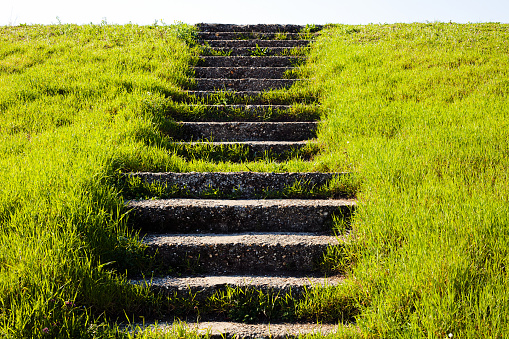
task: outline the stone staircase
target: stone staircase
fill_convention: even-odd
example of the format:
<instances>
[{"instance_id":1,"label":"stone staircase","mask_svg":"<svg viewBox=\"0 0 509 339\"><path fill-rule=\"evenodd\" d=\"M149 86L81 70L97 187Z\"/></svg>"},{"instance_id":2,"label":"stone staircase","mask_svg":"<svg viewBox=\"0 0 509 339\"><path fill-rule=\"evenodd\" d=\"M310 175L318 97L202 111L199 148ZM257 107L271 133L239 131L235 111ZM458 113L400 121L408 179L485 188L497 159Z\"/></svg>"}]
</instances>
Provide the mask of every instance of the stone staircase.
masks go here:
<instances>
[{"instance_id":1,"label":"stone staircase","mask_svg":"<svg viewBox=\"0 0 509 339\"><path fill-rule=\"evenodd\" d=\"M178 298L193 298L192 302L199 303L226 289L251 289L273 295L301 297L305 289L318 285L341 283L341 277L324 272L319 264L329 246L341 245L343 235L332 235L333 218L347 218L355 205L354 199L260 199L273 196L297 184L305 191L328 184L342 173L263 173L251 172L215 173L194 173L132 173L128 175L143 183L161 185L183 193L181 197L151 200L131 200L128 205L133 211L130 222L145 234L144 240L157 268L157 276L131 280L136 284L147 284L155 291ZM197 98L204 115L179 122L181 139L176 143L192 156L196 147L227 148L240 146L246 150L246 158L240 161L270 157L284 162L288 157L311 158L315 149L302 152L316 135L318 115L284 113L292 109L287 99L263 98L262 91L287 88L300 79L285 78L304 57L295 54L295 48L305 48L310 41L301 39L302 26L286 25L233 25L199 24L199 37L204 47L204 53L195 69L195 88L187 93ZM269 319L253 324L234 323L224 314L188 315L191 327L218 337L256 338L283 337L315 332L327 333L335 330L335 325L283 323L283 319ZM159 327L171 326L174 314L169 314L163 319L158 319ZM209 191L220 192L226 199L203 199ZM220 105L213 101L219 96L229 100Z\"/></svg>"}]
</instances>

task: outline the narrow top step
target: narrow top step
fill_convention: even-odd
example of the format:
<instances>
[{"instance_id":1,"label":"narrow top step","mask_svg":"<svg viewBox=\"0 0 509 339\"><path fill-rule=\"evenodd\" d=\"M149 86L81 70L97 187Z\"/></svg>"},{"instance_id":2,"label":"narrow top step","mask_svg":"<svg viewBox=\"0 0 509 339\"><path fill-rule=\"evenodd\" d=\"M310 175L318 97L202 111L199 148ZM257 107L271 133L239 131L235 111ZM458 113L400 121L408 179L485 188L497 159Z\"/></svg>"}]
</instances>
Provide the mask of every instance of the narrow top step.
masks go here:
<instances>
[{"instance_id":1,"label":"narrow top step","mask_svg":"<svg viewBox=\"0 0 509 339\"><path fill-rule=\"evenodd\" d=\"M205 32L268 32L266 33L275 32L298 33L306 26L287 24L266 24L246 25L224 24L213 24L201 23L196 25L200 31ZM316 31L320 30L323 26L314 26Z\"/></svg>"}]
</instances>

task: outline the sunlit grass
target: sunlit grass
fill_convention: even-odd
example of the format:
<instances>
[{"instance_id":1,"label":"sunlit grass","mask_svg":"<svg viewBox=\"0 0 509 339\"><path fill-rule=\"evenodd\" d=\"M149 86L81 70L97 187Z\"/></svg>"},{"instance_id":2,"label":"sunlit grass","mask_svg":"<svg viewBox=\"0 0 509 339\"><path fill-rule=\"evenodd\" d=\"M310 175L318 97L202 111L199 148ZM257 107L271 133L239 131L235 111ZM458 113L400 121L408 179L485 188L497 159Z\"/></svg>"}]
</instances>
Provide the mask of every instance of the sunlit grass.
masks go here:
<instances>
[{"instance_id":1,"label":"sunlit grass","mask_svg":"<svg viewBox=\"0 0 509 339\"><path fill-rule=\"evenodd\" d=\"M347 164L349 169L358 173L362 181L357 212L352 225L354 238L349 253L354 263L351 274L362 286L369 300L357 318L357 324L363 332L380 337L447 337L451 332L454 337L506 337L509 312L506 265L509 255L507 237L509 230L508 188L509 148L508 120L509 26L496 24L463 24L436 24L339 26L324 31L313 49L308 70L321 97L326 118L320 129L319 139L327 144L319 159L330 169Z\"/></svg>"}]
</instances>

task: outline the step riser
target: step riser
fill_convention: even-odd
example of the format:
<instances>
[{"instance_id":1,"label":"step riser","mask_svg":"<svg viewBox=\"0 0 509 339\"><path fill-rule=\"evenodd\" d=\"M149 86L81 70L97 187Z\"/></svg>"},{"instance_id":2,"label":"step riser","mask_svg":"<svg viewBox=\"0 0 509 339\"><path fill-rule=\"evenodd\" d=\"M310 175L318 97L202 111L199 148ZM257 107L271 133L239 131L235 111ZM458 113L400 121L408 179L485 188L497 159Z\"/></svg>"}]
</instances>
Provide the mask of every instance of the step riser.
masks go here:
<instances>
[{"instance_id":1,"label":"step riser","mask_svg":"<svg viewBox=\"0 0 509 339\"><path fill-rule=\"evenodd\" d=\"M344 173L274 173L252 172L233 172L227 173L215 172L193 173L159 173L143 172L141 173L129 173L125 177L137 178L142 182L149 184L159 184L177 188L179 190L185 191L191 195L198 195L208 192L212 189L228 194L232 194L235 198L255 198L271 192L282 192L287 188L299 183L303 190L309 190L327 185L334 177L341 177Z\"/></svg>"},{"instance_id":2,"label":"step riser","mask_svg":"<svg viewBox=\"0 0 509 339\"><path fill-rule=\"evenodd\" d=\"M307 142L298 141L292 142L279 142L275 141L259 142L252 141L250 142L176 142L175 146L172 150L175 154L190 160L195 159L205 159L209 161L227 161L234 162L255 161L265 159L270 159L270 161L284 161L293 158L299 158L303 160L310 160L318 151L318 147L307 147Z\"/></svg>"},{"instance_id":3,"label":"step riser","mask_svg":"<svg viewBox=\"0 0 509 339\"><path fill-rule=\"evenodd\" d=\"M199 58L197 66L210 67L291 67L303 62L305 58L299 57L287 57L283 56L265 57L233 56L227 56L223 57L217 56L204 56Z\"/></svg>"},{"instance_id":4,"label":"step riser","mask_svg":"<svg viewBox=\"0 0 509 339\"><path fill-rule=\"evenodd\" d=\"M148 285L154 292L174 297L185 298L191 294L195 295L194 301L204 301L219 292L224 294L229 289L239 289L243 291L254 291L272 295L290 295L296 299L302 297L304 291L315 286L334 286L339 284L343 280L337 277L329 278L305 277L301 278L273 276L269 277L261 276L234 276L184 277L177 277L172 276L163 278L154 278L149 281L139 280L134 280L130 283L143 286Z\"/></svg>"},{"instance_id":5,"label":"step riser","mask_svg":"<svg viewBox=\"0 0 509 339\"><path fill-rule=\"evenodd\" d=\"M287 88L291 86L297 80L287 79L205 79L201 78L195 80L195 89L204 91L219 90L253 91L258 91Z\"/></svg>"},{"instance_id":6,"label":"step riser","mask_svg":"<svg viewBox=\"0 0 509 339\"><path fill-rule=\"evenodd\" d=\"M294 48L288 47L268 47L264 48L248 47L230 48L214 47L206 48L203 53L204 55L219 56L248 56L252 57L263 56L281 56L292 55Z\"/></svg>"},{"instance_id":7,"label":"step riser","mask_svg":"<svg viewBox=\"0 0 509 339\"><path fill-rule=\"evenodd\" d=\"M247 47L256 48L257 46L261 48L270 47L283 47L287 48L304 47L310 44L310 40L205 40L201 42L210 47L231 48L243 48Z\"/></svg>"},{"instance_id":8,"label":"step riser","mask_svg":"<svg viewBox=\"0 0 509 339\"><path fill-rule=\"evenodd\" d=\"M280 79L285 78L285 73L293 68L283 67L268 67L264 68L248 67L226 67L222 68L202 67L195 67L194 70L196 78L209 78L232 79L252 78L271 79Z\"/></svg>"},{"instance_id":9,"label":"step riser","mask_svg":"<svg viewBox=\"0 0 509 339\"><path fill-rule=\"evenodd\" d=\"M188 244L154 244L148 243L147 254L154 255L159 269L173 269L210 274L238 274L243 273L250 274L273 273L282 274L299 272L303 274L316 272L320 270L319 265L329 245L325 244L306 244L302 243L281 245L277 244L249 244L239 243L194 245Z\"/></svg>"},{"instance_id":10,"label":"step riser","mask_svg":"<svg viewBox=\"0 0 509 339\"><path fill-rule=\"evenodd\" d=\"M148 232L181 233L222 233L282 231L307 232L330 232L334 216L346 218L350 215L353 205L347 201L332 200L328 203L316 204L318 205L304 203L296 205L275 204L266 206L262 205L243 205L241 200L238 204L227 205L222 203L214 205L212 201L200 204L189 198L189 203L185 205L171 204L157 204L150 201L130 202L129 207L133 209L131 219L134 226Z\"/></svg>"},{"instance_id":11,"label":"step riser","mask_svg":"<svg viewBox=\"0 0 509 339\"><path fill-rule=\"evenodd\" d=\"M298 33L272 33L250 32L198 32L198 39L203 40L247 40L251 39L266 40L298 40L302 38L302 34ZM316 32L313 36L319 36Z\"/></svg>"},{"instance_id":12,"label":"step riser","mask_svg":"<svg viewBox=\"0 0 509 339\"><path fill-rule=\"evenodd\" d=\"M209 24L201 23L196 25L201 32L245 32L249 33L253 32L272 33L299 33L306 27L301 25L291 25L269 24L240 25L226 24ZM316 24L315 29L319 30L323 27Z\"/></svg>"},{"instance_id":13,"label":"step riser","mask_svg":"<svg viewBox=\"0 0 509 339\"><path fill-rule=\"evenodd\" d=\"M243 123L239 122L233 122L231 123L180 123L182 136L184 134L186 141L202 139L207 139L213 141L300 141L310 139L316 137L317 123L291 123L287 122L283 123L261 123L247 122Z\"/></svg>"}]
</instances>

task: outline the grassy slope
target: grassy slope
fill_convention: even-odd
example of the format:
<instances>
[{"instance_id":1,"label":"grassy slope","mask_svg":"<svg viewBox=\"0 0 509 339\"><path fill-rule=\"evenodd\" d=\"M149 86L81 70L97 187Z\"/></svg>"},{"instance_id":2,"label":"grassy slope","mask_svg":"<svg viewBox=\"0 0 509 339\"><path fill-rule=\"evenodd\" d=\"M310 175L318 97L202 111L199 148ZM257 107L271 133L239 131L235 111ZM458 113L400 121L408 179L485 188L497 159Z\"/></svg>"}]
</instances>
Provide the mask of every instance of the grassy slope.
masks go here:
<instances>
[{"instance_id":1,"label":"grassy slope","mask_svg":"<svg viewBox=\"0 0 509 339\"><path fill-rule=\"evenodd\" d=\"M348 250L353 272L345 287L311 296L300 307L300 312L338 314L351 306L362 311L357 321L361 332L345 330L346 335L371 335L385 337L444 336L452 332L457 337L506 335L507 305L505 262L507 255L507 174L508 150L507 121L508 65L507 25L435 25L345 26L327 30L314 47L309 70L328 116L319 136L328 149L310 164L294 161L287 165L261 161L248 166L254 170L350 170L359 173L363 186L353 233L359 238ZM190 34L184 26L156 27L118 26L61 26L0 28L0 167L0 228L0 333L12 337L83 337L102 334L101 328L89 328L91 314L122 314L122 308L134 310L152 297L141 290L130 287L108 269L124 270L140 256L139 247L121 221L121 201L110 179L119 170L240 170L246 165L182 159L166 152L168 140L159 132L164 123L166 97L179 97L193 52L175 37Z\"/></svg>"},{"instance_id":2,"label":"grassy slope","mask_svg":"<svg viewBox=\"0 0 509 339\"><path fill-rule=\"evenodd\" d=\"M122 168L150 146L151 136L157 136L157 117L145 108L144 103L179 92L179 86L187 81L187 70L193 52L176 37L190 31L184 26L146 27L128 26L60 26L2 27L0 34L0 182L0 337L85 337L93 335L87 324L91 323L90 315L122 313L116 305L128 304L143 293L128 286L104 268L124 270L140 252L138 243L132 240L121 218L122 201L111 185L106 185L115 171ZM174 163L170 155L168 163Z\"/></svg>"},{"instance_id":3,"label":"grassy slope","mask_svg":"<svg viewBox=\"0 0 509 339\"><path fill-rule=\"evenodd\" d=\"M315 79L327 117L319 137L328 145L320 161L330 169L346 163L362 180L360 204L353 226L353 233L357 238L349 250L350 259L354 264L351 270L352 297L357 296L362 313L357 320L362 334L384 337L447 337L451 332L454 337L508 337L509 303L507 265L509 258L509 46L509 26L497 24L435 24L340 26L326 30L314 47L309 71Z\"/></svg>"}]
</instances>

